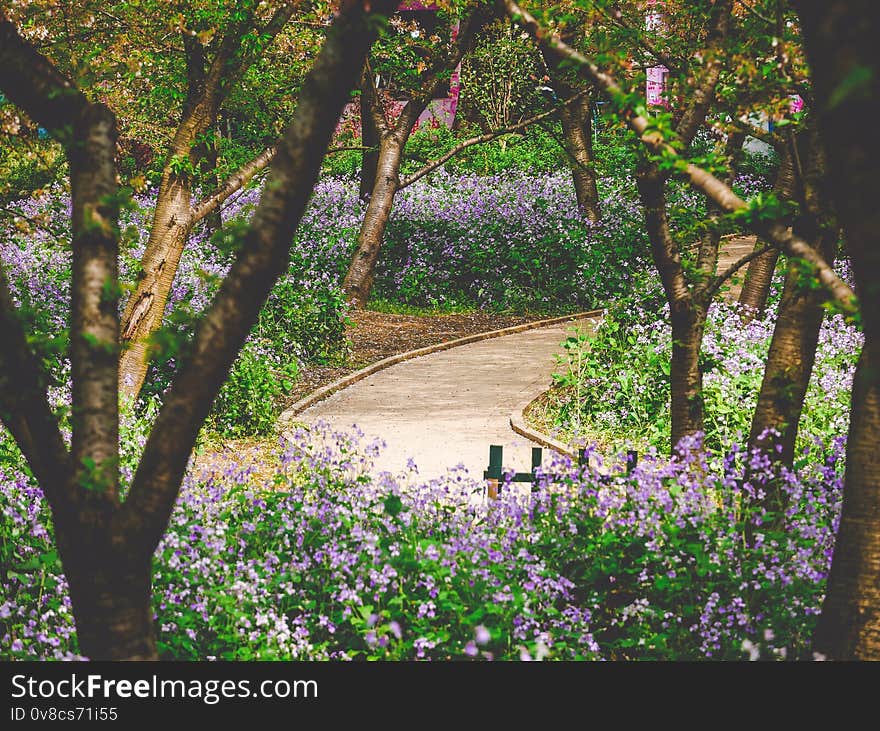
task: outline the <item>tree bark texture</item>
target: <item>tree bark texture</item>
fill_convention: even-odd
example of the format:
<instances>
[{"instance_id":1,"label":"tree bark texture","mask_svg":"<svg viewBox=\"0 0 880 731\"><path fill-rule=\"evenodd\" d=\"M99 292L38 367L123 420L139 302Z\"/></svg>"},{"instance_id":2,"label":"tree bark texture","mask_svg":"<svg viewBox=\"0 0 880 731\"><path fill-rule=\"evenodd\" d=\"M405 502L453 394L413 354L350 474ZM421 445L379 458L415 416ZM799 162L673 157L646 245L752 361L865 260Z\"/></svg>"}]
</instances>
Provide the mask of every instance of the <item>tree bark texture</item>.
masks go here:
<instances>
[{"instance_id":1,"label":"tree bark texture","mask_svg":"<svg viewBox=\"0 0 880 731\"><path fill-rule=\"evenodd\" d=\"M670 373L671 400L670 405L671 427L671 446L674 451L681 439L703 430L704 420L704 408L702 384L702 372L699 364L699 360L706 321L706 309L699 304L690 300L679 300L671 306L672 350Z\"/></svg>"},{"instance_id":2,"label":"tree bark texture","mask_svg":"<svg viewBox=\"0 0 880 731\"><path fill-rule=\"evenodd\" d=\"M826 152L830 194L844 233L859 297L865 343L857 369L853 390L842 513L824 603L814 639L815 649L833 659L880 659L880 449L880 249L877 245L877 233L880 229L880 179L877 174L877 161L880 157L880 141L870 127L880 116L880 59L877 54L877 39L880 32L875 3L868 0L828 0L818 3L797 0L793 3L799 15L817 103L817 124Z\"/></svg>"},{"instance_id":3,"label":"tree bark texture","mask_svg":"<svg viewBox=\"0 0 880 731\"><path fill-rule=\"evenodd\" d=\"M773 248L749 262L739 299L739 303L747 308L743 314L743 320L746 324L755 318L763 316L765 310L773 276L780 253L778 249ZM794 169L791 151L787 146L780 160L780 165L774 185L774 191L779 199L788 200L794 196ZM756 241L756 249L766 244L760 237Z\"/></svg>"},{"instance_id":4,"label":"tree bark texture","mask_svg":"<svg viewBox=\"0 0 880 731\"><path fill-rule=\"evenodd\" d=\"M637 173L637 182L645 214L645 221L654 261L661 279L669 306L672 331L672 357L670 365L670 381L671 449L675 449L680 439L702 429L703 423L702 377L699 367L699 356L705 324L705 308L694 299L684 275L680 255L670 233L666 211L665 176L654 163L647 163Z\"/></svg>"},{"instance_id":5,"label":"tree bark texture","mask_svg":"<svg viewBox=\"0 0 880 731\"><path fill-rule=\"evenodd\" d=\"M361 135L361 144L367 148L362 153L362 163L359 178L359 199L364 202L368 200L372 192L376 179L379 157L379 131L376 126L373 115L368 107L373 83L372 79L367 76L370 70L366 70L361 82L362 91L360 109Z\"/></svg>"},{"instance_id":6,"label":"tree bark texture","mask_svg":"<svg viewBox=\"0 0 880 731\"><path fill-rule=\"evenodd\" d=\"M594 162L592 146L592 121L589 95L583 95L570 104L561 107L560 116L564 137L572 159L571 166L578 205L590 222L597 223L600 218L600 205L597 184L593 166Z\"/></svg>"},{"instance_id":7,"label":"tree bark texture","mask_svg":"<svg viewBox=\"0 0 880 731\"><path fill-rule=\"evenodd\" d=\"M400 168L404 146L409 135L408 129L399 136L394 134L384 135L380 143L376 174L365 217L358 235L357 246L350 266L343 282L343 289L348 300L359 309L365 307L369 299L375 276L375 271L384 235L393 205L394 197L398 189Z\"/></svg>"},{"instance_id":8,"label":"tree bark texture","mask_svg":"<svg viewBox=\"0 0 880 731\"><path fill-rule=\"evenodd\" d=\"M871 352L865 347L857 366L853 387L843 505L825 597L814 640L814 649L832 659L880 660L880 538L880 452L878 438L880 431L880 390L876 357L878 348Z\"/></svg>"},{"instance_id":9,"label":"tree bark texture","mask_svg":"<svg viewBox=\"0 0 880 731\"><path fill-rule=\"evenodd\" d=\"M797 260L789 259L784 287L766 363L763 380L751 427L749 449L761 449L773 460L778 460L789 467L793 464L798 427L814 363L820 330L824 315L825 292L815 287L811 276L805 273ZM821 143L814 126L803 131L793 143L805 148L805 154L798 154L797 159L806 161L797 174L801 212L794 224L799 236L811 242L829 265L833 265L838 250L839 228L827 196L826 165Z\"/></svg>"},{"instance_id":10,"label":"tree bark texture","mask_svg":"<svg viewBox=\"0 0 880 731\"><path fill-rule=\"evenodd\" d=\"M123 536L115 535L110 519L100 520L100 515L83 510L75 524L69 528L57 526L56 535L69 587L80 653L91 660L158 660L158 655L153 618L151 583L151 555L139 550L131 551L125 544Z\"/></svg>"},{"instance_id":11,"label":"tree bark texture","mask_svg":"<svg viewBox=\"0 0 880 731\"><path fill-rule=\"evenodd\" d=\"M825 291L811 287L810 278L805 276L797 261L789 260L785 282L755 412L753 416L748 448L764 450L771 458L789 466L793 463L798 427L815 359L817 345L824 313ZM837 230L825 230L817 242L821 255L829 264L833 264L837 246ZM770 429L775 430L779 435L767 433Z\"/></svg>"}]
</instances>

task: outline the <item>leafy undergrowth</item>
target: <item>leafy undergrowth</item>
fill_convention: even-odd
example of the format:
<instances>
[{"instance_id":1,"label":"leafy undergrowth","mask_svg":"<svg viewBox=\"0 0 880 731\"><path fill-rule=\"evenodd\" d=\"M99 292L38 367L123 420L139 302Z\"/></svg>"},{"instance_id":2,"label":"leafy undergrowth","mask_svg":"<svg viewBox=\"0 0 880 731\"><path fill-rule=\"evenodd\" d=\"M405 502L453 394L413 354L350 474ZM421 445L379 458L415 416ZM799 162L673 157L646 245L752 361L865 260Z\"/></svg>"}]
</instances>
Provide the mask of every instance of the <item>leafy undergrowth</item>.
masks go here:
<instances>
[{"instance_id":1,"label":"leafy undergrowth","mask_svg":"<svg viewBox=\"0 0 880 731\"><path fill-rule=\"evenodd\" d=\"M357 437L317 427L283 444L276 473L270 480L234 464L201 476L191 472L154 560L154 602L162 655L173 659L742 659L747 651L773 657L804 658L823 593L839 511L843 444L839 439L805 462L798 473L777 473L753 458L750 483L741 479L748 457L736 449L715 456L690 443L684 457L672 461L647 454L629 475L595 457L581 473L564 459L547 466L558 477L533 494L504 488L501 499L486 506L479 485L460 473L422 485L415 474L405 481L366 475L378 445L357 445ZM53 548L48 512L39 490L9 468L0 473L3 530L0 620L0 658L74 658L78 652L66 584ZM775 515L748 505L770 484L780 487L789 507Z\"/></svg>"},{"instance_id":2,"label":"leafy undergrowth","mask_svg":"<svg viewBox=\"0 0 880 731\"><path fill-rule=\"evenodd\" d=\"M671 340L667 306L655 310L623 307L610 308L597 330L579 332L568 338L552 388L533 404L526 417L533 426L570 444L599 442L603 446L668 449L670 429L669 413ZM719 302L711 306L700 360L703 377L706 442L714 450L748 435L763 376L764 366L775 323L774 313L743 326L739 305ZM815 363L799 427L799 444L802 449L847 433L852 380L863 337L855 326L846 324L842 316L826 317L820 333Z\"/></svg>"}]
</instances>

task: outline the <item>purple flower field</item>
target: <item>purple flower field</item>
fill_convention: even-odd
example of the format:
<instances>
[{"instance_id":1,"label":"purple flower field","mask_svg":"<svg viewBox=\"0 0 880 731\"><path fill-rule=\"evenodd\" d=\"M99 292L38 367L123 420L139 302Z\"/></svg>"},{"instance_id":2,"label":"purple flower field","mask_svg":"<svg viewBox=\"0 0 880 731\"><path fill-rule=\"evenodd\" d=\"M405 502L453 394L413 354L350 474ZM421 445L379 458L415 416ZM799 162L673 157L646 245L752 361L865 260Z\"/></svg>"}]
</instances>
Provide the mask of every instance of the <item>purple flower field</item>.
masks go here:
<instances>
[{"instance_id":1,"label":"purple flower field","mask_svg":"<svg viewBox=\"0 0 880 731\"><path fill-rule=\"evenodd\" d=\"M752 483L740 480L747 456L734 449L723 457L708 456L697 444L679 461L648 455L629 476L596 458L582 471L563 459L548 465L547 471L561 476L527 497L509 488L492 504L472 499L481 486L457 474L425 484L397 482L387 474L368 477L370 445L358 452L356 435L323 432L320 441L302 431L280 446L282 468L273 481L255 480L248 469L232 464L211 476L188 475L169 529L154 558L154 604L164 656L183 659L501 659L740 658L770 635L789 657L804 657L822 594L840 502L842 442L830 444L823 460L782 478L791 504L781 526L764 525L767 515L742 511L743 497L760 489L766 473L754 459ZM16 543L3 578L0 649L4 658L69 658L77 656L69 598L51 543L48 512L40 494L22 475L4 468L0 490L5 530ZM750 543L744 540L747 523L754 533Z\"/></svg>"},{"instance_id":2,"label":"purple flower field","mask_svg":"<svg viewBox=\"0 0 880 731\"><path fill-rule=\"evenodd\" d=\"M371 473L369 457L380 445L358 445L358 435L301 432L280 443L277 475L232 462L213 472L190 471L154 563L154 605L163 657L179 659L739 659L755 656L805 658L823 594L840 506L845 409L858 333L831 319L823 331L815 379L826 410L812 409L797 472L772 473L769 467L747 456L736 444L737 420L716 410L711 433L671 461L651 449L628 476L616 462L603 466L598 451L583 471L563 459L547 466L548 480L532 495L505 488L499 501L486 504L480 484L459 472L427 484ZM464 305L556 311L594 306L631 292L644 276L645 242L634 192L605 182L607 219L591 229L574 208L569 174L538 177L509 174L489 177L438 175L400 193L376 284L381 297L397 292L401 304ZM246 396L264 409L234 423L208 422L232 434L270 432L281 377L295 377L296 364L310 358L332 358L342 345L338 279L354 241L362 211L353 182L328 178L319 184L291 252L291 267L274 291L219 402L221 415L240 409L241 383L264 384ZM49 509L5 432L0 434L0 584L0 658L78 658L69 596L53 542ZM28 216L5 234L1 254L15 293L52 377L49 397L62 414L68 402L65 359L69 253L63 241L67 199L56 190L20 205ZM707 337L707 392L746 408L773 322L737 328L734 312L715 307ZM663 419L631 411L628 403L664 402L660 363L668 361L667 332L646 318L625 348L644 355L643 377L617 387L593 383L605 394L589 412L596 423L645 432ZM234 233L209 238L198 232L183 257L168 312L200 313L227 266ZM153 384L137 410L126 406L122 431L122 477L127 485L173 365L173 359L153 371ZM123 281L131 278L146 237L149 197L124 212ZM777 517L743 505L772 479L788 497L787 513ZM259 194L249 189L223 211L231 231ZM681 206L699 206L697 198L681 193ZM174 325L186 332L186 317Z\"/></svg>"}]
</instances>

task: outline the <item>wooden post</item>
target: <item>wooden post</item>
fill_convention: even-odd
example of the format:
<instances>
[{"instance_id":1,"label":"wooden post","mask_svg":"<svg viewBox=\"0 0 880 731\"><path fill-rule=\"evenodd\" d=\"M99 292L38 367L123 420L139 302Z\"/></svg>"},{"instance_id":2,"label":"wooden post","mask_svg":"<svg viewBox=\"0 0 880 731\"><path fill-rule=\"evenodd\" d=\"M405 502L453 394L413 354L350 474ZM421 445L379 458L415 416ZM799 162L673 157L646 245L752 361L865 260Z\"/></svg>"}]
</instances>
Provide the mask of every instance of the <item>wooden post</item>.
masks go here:
<instances>
[{"instance_id":1,"label":"wooden post","mask_svg":"<svg viewBox=\"0 0 880 731\"><path fill-rule=\"evenodd\" d=\"M503 448L499 445L490 445L489 450L489 463L487 471L484 474L488 481L488 497L491 499L497 499L499 493L500 483L502 475Z\"/></svg>"}]
</instances>

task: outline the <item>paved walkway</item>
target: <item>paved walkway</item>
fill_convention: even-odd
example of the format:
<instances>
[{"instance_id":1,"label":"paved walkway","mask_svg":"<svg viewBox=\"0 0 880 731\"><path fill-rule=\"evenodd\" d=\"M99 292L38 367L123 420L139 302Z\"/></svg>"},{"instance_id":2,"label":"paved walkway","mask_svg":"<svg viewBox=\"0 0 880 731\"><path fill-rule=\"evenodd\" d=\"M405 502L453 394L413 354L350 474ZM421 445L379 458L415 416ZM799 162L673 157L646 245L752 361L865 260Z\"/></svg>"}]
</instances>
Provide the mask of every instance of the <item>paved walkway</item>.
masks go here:
<instances>
[{"instance_id":1,"label":"paved walkway","mask_svg":"<svg viewBox=\"0 0 880 731\"><path fill-rule=\"evenodd\" d=\"M509 416L516 407L537 396L551 384L551 374L559 368L554 356L563 352L561 344L574 328L590 328L591 320L582 320L495 338L439 352L394 365L346 388L300 413L292 420L307 423L325 420L338 430L356 424L369 439L380 437L388 446L375 461L375 471L386 470L396 474L406 471L408 459L412 456L421 478L429 479L443 475L448 468L461 464L475 477L481 478L488 461L489 444L501 444L504 448L504 467L529 472L532 443L509 429Z\"/></svg>"},{"instance_id":2,"label":"paved walkway","mask_svg":"<svg viewBox=\"0 0 880 731\"><path fill-rule=\"evenodd\" d=\"M719 251L719 256L716 271L719 274L746 255L752 252L755 246L756 236L738 236L722 239ZM725 297L730 300L738 299L748 264L739 269L734 278L727 280L726 285L730 288L725 292Z\"/></svg>"},{"instance_id":3,"label":"paved walkway","mask_svg":"<svg viewBox=\"0 0 880 731\"><path fill-rule=\"evenodd\" d=\"M374 462L374 472L407 473L409 458L415 462L421 479L431 479L460 464L479 479L487 465L489 444L501 444L504 448L504 468L529 472L532 442L514 433L508 424L511 412L550 387L552 373L560 368L554 356L562 353L561 342L576 328L591 327L590 319L504 336L443 351L394 365L346 388L298 414L293 421L308 424L323 420L336 429L347 429L356 424L365 434L366 442L378 437L388 445ZM719 272L752 250L755 237L735 237L723 240L718 265ZM728 299L737 297L741 287L738 283L727 292Z\"/></svg>"}]
</instances>

